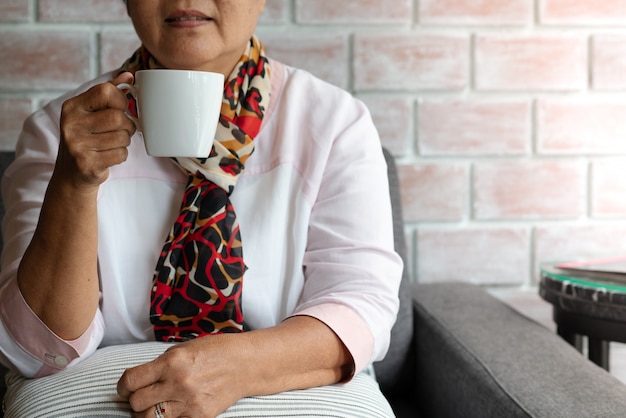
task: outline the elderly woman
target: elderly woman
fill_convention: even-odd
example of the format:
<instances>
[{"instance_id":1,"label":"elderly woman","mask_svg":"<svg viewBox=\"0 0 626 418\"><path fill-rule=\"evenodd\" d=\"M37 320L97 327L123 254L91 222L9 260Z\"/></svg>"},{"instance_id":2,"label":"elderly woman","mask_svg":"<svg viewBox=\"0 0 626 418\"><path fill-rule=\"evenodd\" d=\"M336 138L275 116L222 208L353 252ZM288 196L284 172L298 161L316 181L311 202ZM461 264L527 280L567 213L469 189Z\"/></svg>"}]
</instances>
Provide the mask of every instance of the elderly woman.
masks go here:
<instances>
[{"instance_id":1,"label":"elderly woman","mask_svg":"<svg viewBox=\"0 0 626 418\"><path fill-rule=\"evenodd\" d=\"M103 76L52 102L25 122L15 161L4 176L3 191L7 213L3 225L5 245L1 266L0 321L0 359L16 373L27 378L68 374L104 347L159 341L170 342L163 353L151 361L126 370L117 383L117 392L129 403L136 417L214 417L243 398L348 382L385 355L398 304L397 293L402 264L393 250L390 208L385 165L377 133L365 107L346 93L303 72L268 58L254 31L265 0L130 0L126 7L143 46L117 71ZM226 170L233 178L234 189L215 191L239 227L224 232L235 237L224 245L230 249L241 239L245 262L220 268L189 269L174 253L170 239L180 239L200 264L214 262L208 246L202 247L180 231L180 217L191 215L186 196L214 187L213 170L204 159L195 159L196 172L182 169L175 159L149 157L132 121L126 116L130 102L116 84L132 83L135 70L155 68L195 70L224 73L227 88L239 93L234 100L224 97L221 120L231 135L253 142L254 153L231 145L227 158L241 170ZM239 269L242 275L222 308L216 308L188 289L196 282L201 288L224 280L223 269ZM254 103L262 103L254 117L238 118L238 112ZM184 307L189 299L203 308L190 320ZM232 144L234 138L218 134L214 141ZM225 117L224 108L236 117ZM195 201L201 209L207 202Z\"/></svg>"}]
</instances>

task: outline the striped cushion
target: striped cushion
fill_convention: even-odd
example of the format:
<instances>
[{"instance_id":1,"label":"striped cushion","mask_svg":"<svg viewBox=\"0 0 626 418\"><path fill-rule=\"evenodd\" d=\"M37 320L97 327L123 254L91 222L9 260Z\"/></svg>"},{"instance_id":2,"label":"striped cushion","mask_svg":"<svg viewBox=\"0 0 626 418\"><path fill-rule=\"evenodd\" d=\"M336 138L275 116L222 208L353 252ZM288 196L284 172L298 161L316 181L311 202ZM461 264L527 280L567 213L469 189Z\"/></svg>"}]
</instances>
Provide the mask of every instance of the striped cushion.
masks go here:
<instances>
[{"instance_id":1,"label":"striped cushion","mask_svg":"<svg viewBox=\"0 0 626 418\"><path fill-rule=\"evenodd\" d=\"M11 371L7 376L8 391L5 400L5 418L70 417L132 417L130 405L118 396L116 390L117 381L125 369L151 360L161 354L170 345L161 341L102 348L89 358L78 364L57 374L37 379L26 379ZM219 416L223 418L246 417L252 416L259 417L315 416L338 417L394 417L393 412L374 379L365 373L359 373L350 383L288 392L267 396L244 398Z\"/></svg>"}]
</instances>

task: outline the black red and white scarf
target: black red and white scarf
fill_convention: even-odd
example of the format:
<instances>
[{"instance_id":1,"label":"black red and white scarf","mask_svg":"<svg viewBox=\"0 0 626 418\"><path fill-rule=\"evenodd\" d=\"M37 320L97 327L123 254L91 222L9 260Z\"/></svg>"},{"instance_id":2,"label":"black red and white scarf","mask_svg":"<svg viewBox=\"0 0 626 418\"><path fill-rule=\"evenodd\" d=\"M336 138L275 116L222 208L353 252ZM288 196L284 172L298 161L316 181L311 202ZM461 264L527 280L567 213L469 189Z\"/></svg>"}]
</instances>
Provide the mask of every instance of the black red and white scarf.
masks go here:
<instances>
[{"instance_id":1,"label":"black red and white scarf","mask_svg":"<svg viewBox=\"0 0 626 418\"><path fill-rule=\"evenodd\" d=\"M237 218L229 197L235 187L238 178L244 170L246 161L254 149L254 140L260 129L269 101L270 90L269 67L262 43L254 35L250 40L240 60L226 80L219 122L212 150L207 158L172 158L189 177L180 212L166 240L156 266L151 295L150 317L157 341L184 341L210 334L243 331L243 317L241 304L243 277L246 267L243 259L242 244ZM119 72L161 68L146 48L140 47L122 67Z\"/></svg>"}]
</instances>

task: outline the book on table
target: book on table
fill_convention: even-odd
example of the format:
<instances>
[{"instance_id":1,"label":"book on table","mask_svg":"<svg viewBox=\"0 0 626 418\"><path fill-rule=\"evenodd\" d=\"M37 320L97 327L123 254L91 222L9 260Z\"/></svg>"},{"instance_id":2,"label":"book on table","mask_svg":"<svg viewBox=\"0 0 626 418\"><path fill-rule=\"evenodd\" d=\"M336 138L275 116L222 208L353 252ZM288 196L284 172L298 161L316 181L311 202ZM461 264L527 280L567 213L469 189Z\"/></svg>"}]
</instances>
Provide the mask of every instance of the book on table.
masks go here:
<instances>
[{"instance_id":1,"label":"book on table","mask_svg":"<svg viewBox=\"0 0 626 418\"><path fill-rule=\"evenodd\" d=\"M622 282L626 282L626 255L611 257L586 259L571 261L556 263L552 265L552 271L557 274L560 272L565 275L572 275L591 279L606 280Z\"/></svg>"}]
</instances>

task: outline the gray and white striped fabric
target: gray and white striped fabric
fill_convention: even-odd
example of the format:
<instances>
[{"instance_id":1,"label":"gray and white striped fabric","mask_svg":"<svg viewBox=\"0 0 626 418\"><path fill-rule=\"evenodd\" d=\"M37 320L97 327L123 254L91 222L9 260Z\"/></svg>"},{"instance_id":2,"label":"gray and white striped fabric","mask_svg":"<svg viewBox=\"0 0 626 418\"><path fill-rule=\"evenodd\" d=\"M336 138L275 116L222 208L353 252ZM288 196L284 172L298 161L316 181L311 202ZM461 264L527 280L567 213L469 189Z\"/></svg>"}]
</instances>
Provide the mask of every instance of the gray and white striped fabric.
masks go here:
<instances>
[{"instance_id":1,"label":"gray and white striped fabric","mask_svg":"<svg viewBox=\"0 0 626 418\"><path fill-rule=\"evenodd\" d=\"M132 412L128 403L118 396L116 390L117 381L125 369L152 360L170 346L166 343L152 342L102 348L89 358L75 366L54 375L37 379L26 379L11 371L7 376L7 393L5 397L5 418L102 417L132 417ZM381 418L394 416L389 404L380 391L375 379L366 373L360 373L349 383L281 393L275 395L243 398L219 417L223 418L250 417L372 417Z\"/></svg>"}]
</instances>

